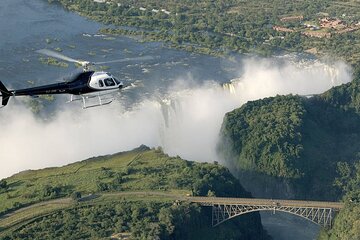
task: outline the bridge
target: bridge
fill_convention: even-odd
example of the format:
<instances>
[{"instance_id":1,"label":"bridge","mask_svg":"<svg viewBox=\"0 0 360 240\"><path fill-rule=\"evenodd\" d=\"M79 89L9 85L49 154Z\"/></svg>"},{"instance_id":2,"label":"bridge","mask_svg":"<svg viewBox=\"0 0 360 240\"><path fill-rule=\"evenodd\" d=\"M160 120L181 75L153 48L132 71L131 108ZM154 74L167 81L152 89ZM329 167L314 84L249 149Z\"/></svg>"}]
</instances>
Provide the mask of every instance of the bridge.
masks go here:
<instances>
[{"instance_id":1,"label":"bridge","mask_svg":"<svg viewBox=\"0 0 360 240\"><path fill-rule=\"evenodd\" d=\"M344 207L344 204L340 202L306 201L298 200L261 199L251 198L239 198L217 197L205 197L187 196L163 192L122 192L113 194L110 193L105 195L115 195L119 196L132 195L140 195L145 197L154 196L161 196L173 199L177 202L182 201L199 204L205 207L212 207L212 226L214 227L232 218L249 213L259 211L273 211L274 213L277 211L284 212L299 216L323 227L327 228L331 228L336 211L337 212Z\"/></svg>"},{"instance_id":2,"label":"bridge","mask_svg":"<svg viewBox=\"0 0 360 240\"><path fill-rule=\"evenodd\" d=\"M333 219L336 212L343 208L344 204L337 202L304 201L294 200L257 199L249 198L236 198L214 197L204 197L186 196L182 194L175 194L167 192L146 191L130 192L122 192L94 194L82 198L76 203L70 198L63 198L55 199L33 204L14 211L0 217L0 228L9 229L14 226L19 226L33 219L48 215L65 208L69 208L75 205L84 203L88 206L97 204L103 201L102 196L109 198L119 199L119 197L124 198L131 198L135 196L146 199L153 198L157 199L160 197L170 201L195 203L205 207L212 207L212 224L214 227L232 218L249 213L259 211L278 211L285 212L302 217L326 228L331 228Z\"/></svg>"},{"instance_id":3,"label":"bridge","mask_svg":"<svg viewBox=\"0 0 360 240\"><path fill-rule=\"evenodd\" d=\"M212 206L212 224L214 227L232 218L245 214L258 211L273 211L274 213L277 211L285 212L302 217L311 221L314 223L327 228L331 228L335 212L339 211L343 206L345 204L338 202L302 201L298 200L286 200L264 199L238 198L203 197L187 197L186 200L193 203L197 203L203 206Z\"/></svg>"}]
</instances>

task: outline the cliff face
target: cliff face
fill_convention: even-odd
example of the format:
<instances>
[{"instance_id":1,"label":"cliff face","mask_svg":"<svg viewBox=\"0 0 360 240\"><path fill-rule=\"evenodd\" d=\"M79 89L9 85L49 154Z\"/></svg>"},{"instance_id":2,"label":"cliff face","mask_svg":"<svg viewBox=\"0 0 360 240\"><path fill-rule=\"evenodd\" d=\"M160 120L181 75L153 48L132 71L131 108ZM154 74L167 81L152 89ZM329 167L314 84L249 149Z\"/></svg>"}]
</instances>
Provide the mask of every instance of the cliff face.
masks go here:
<instances>
[{"instance_id":1,"label":"cliff face","mask_svg":"<svg viewBox=\"0 0 360 240\"><path fill-rule=\"evenodd\" d=\"M360 150L360 87L359 82L356 78L353 82L334 88L320 95L309 98L289 95L285 96L278 96L257 101L249 102L240 108L226 114L221 131L221 140L218 146L219 153L223 156L229 165L234 166L238 170L247 174L269 176L291 184L295 192L295 196L306 198L328 199L339 197L339 193L333 186L338 162L353 162L357 157Z\"/></svg>"}]
</instances>

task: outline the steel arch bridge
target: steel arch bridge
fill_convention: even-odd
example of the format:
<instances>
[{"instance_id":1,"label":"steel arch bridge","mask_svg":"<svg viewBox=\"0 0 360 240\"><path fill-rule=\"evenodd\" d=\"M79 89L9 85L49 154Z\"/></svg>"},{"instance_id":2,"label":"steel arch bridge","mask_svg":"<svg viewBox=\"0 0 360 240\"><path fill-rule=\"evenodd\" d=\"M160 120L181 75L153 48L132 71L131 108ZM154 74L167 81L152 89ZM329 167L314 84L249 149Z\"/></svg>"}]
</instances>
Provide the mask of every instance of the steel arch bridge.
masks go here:
<instances>
[{"instance_id":1,"label":"steel arch bridge","mask_svg":"<svg viewBox=\"0 0 360 240\"><path fill-rule=\"evenodd\" d=\"M228 220L238 216L257 211L272 211L274 212L279 211L288 213L302 217L326 228L331 228L334 216L336 212L343 208L343 203L337 202L302 201L296 200L284 200L262 199L236 198L199 197L188 197L189 202L197 203L203 206L212 206L212 224L214 227Z\"/></svg>"}]
</instances>

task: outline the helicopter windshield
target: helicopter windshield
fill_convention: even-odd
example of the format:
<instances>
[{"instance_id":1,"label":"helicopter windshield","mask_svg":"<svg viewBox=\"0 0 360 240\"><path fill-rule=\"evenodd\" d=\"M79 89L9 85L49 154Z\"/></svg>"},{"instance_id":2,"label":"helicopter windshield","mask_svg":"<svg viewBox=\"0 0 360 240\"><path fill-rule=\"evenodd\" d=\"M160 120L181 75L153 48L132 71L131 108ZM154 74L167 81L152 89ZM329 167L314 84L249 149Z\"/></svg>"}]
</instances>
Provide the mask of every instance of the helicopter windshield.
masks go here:
<instances>
[{"instance_id":1,"label":"helicopter windshield","mask_svg":"<svg viewBox=\"0 0 360 240\"><path fill-rule=\"evenodd\" d=\"M115 84L120 84L120 81L115 78L112 79L117 83Z\"/></svg>"},{"instance_id":2,"label":"helicopter windshield","mask_svg":"<svg viewBox=\"0 0 360 240\"><path fill-rule=\"evenodd\" d=\"M103 80L105 81L104 82L106 86L115 86L115 83L112 78L107 78Z\"/></svg>"}]
</instances>

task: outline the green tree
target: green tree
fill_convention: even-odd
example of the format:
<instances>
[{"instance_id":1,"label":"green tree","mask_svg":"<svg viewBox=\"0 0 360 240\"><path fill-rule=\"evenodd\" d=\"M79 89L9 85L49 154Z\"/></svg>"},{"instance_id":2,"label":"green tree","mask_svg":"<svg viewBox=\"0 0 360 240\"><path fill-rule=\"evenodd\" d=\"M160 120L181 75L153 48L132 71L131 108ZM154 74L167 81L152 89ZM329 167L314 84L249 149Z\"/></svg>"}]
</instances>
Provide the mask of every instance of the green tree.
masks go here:
<instances>
[{"instance_id":1,"label":"green tree","mask_svg":"<svg viewBox=\"0 0 360 240\"><path fill-rule=\"evenodd\" d=\"M81 197L81 193L76 191L77 192L73 192L71 195L71 198L76 201L79 201L77 200L81 199L82 195Z\"/></svg>"},{"instance_id":2,"label":"green tree","mask_svg":"<svg viewBox=\"0 0 360 240\"><path fill-rule=\"evenodd\" d=\"M7 190L9 186L8 185L6 180L2 179L0 182L0 190Z\"/></svg>"}]
</instances>

